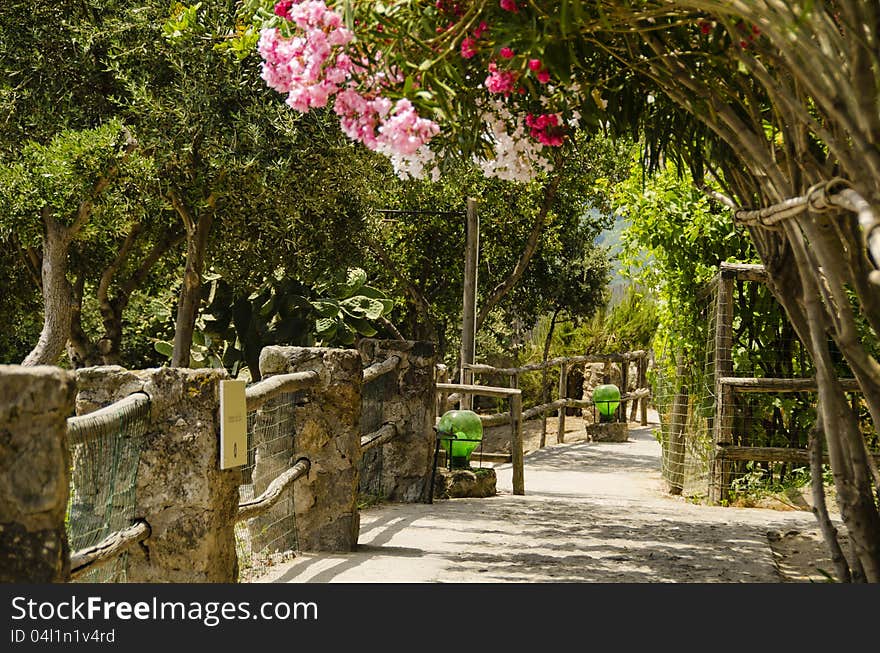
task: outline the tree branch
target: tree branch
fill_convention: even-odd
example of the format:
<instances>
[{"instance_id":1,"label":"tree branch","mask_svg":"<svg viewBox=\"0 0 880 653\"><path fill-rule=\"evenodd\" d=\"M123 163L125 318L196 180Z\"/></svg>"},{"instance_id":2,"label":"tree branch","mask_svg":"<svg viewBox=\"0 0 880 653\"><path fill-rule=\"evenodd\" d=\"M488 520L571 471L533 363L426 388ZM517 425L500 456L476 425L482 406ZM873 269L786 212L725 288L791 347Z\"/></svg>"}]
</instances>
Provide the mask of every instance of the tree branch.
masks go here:
<instances>
[{"instance_id":1,"label":"tree branch","mask_svg":"<svg viewBox=\"0 0 880 653\"><path fill-rule=\"evenodd\" d=\"M368 233L364 232L364 237L369 248L380 260L388 270L404 287L405 292L410 296L424 322L429 329L432 338L436 339L437 333L433 318L430 303L414 284L400 269L391 258L380 243Z\"/></svg>"},{"instance_id":2,"label":"tree branch","mask_svg":"<svg viewBox=\"0 0 880 653\"><path fill-rule=\"evenodd\" d=\"M191 237L195 230L195 221L189 209L182 201L177 191L173 189L168 189L167 196L171 202L173 207L183 222L187 236Z\"/></svg>"},{"instance_id":3,"label":"tree branch","mask_svg":"<svg viewBox=\"0 0 880 653\"><path fill-rule=\"evenodd\" d=\"M114 317L115 313L108 296L110 284L130 252L138 236L143 229L143 224L139 222L134 225L131 229L112 263L106 268L101 277L97 292L97 297L101 313L105 320L109 317Z\"/></svg>"},{"instance_id":4,"label":"tree branch","mask_svg":"<svg viewBox=\"0 0 880 653\"><path fill-rule=\"evenodd\" d=\"M489 313L499 302L515 285L523 275L536 250L548 216L557 192L561 179L564 160L561 160L555 169L555 173L545 186L543 203L534 222L526 243L514 268L508 276L493 289L477 314L475 331L479 331Z\"/></svg>"},{"instance_id":5,"label":"tree branch","mask_svg":"<svg viewBox=\"0 0 880 653\"><path fill-rule=\"evenodd\" d=\"M122 133L125 139L125 145L119 160L102 175L95 184L89 197L80 203L75 220L65 231L65 237L69 243L75 237L88 221L97 198L107 189L118 174L122 164L139 145L127 129L123 128Z\"/></svg>"}]
</instances>

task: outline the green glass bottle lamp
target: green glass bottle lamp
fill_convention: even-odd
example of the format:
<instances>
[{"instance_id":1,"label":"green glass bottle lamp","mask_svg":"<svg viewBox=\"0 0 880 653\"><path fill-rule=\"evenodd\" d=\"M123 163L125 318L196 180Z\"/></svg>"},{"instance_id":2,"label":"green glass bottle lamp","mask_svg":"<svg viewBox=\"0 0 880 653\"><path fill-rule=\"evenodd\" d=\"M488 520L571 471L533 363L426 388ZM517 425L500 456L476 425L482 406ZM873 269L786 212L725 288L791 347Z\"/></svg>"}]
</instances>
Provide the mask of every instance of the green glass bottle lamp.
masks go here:
<instances>
[{"instance_id":1,"label":"green glass bottle lamp","mask_svg":"<svg viewBox=\"0 0 880 653\"><path fill-rule=\"evenodd\" d=\"M593 402L600 416L600 422L612 422L619 405L621 396L619 388L613 384L604 384L596 387L593 391L592 396Z\"/></svg>"},{"instance_id":2,"label":"green glass bottle lamp","mask_svg":"<svg viewBox=\"0 0 880 653\"><path fill-rule=\"evenodd\" d=\"M482 424L478 415L470 410L450 410L442 415L437 427L438 435L441 440L441 444L451 462L450 468L468 468L470 456L480 443L483 436Z\"/></svg>"}]
</instances>

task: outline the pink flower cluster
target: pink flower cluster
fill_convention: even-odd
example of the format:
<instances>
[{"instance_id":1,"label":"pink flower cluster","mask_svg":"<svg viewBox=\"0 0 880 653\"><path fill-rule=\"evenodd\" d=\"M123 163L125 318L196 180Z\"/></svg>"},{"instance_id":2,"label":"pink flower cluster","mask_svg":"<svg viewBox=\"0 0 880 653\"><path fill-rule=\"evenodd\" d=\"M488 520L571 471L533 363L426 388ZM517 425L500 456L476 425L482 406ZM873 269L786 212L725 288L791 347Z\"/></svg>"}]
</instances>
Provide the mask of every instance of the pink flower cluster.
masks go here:
<instances>
[{"instance_id":1,"label":"pink flower cluster","mask_svg":"<svg viewBox=\"0 0 880 653\"><path fill-rule=\"evenodd\" d=\"M510 12L517 13L519 9L515 0L500 0L500 7L505 10Z\"/></svg>"},{"instance_id":2,"label":"pink flower cluster","mask_svg":"<svg viewBox=\"0 0 880 653\"><path fill-rule=\"evenodd\" d=\"M555 114L543 114L536 116L530 113L526 117L526 124L530 130L530 135L544 145L556 147L561 146L564 141L564 135L560 126L560 122L559 117Z\"/></svg>"},{"instance_id":3,"label":"pink flower cluster","mask_svg":"<svg viewBox=\"0 0 880 653\"><path fill-rule=\"evenodd\" d=\"M338 94L333 110L340 116L340 124L344 133L351 138L361 142L370 149L389 155L398 155L409 156L413 154L439 132L439 127L435 122L419 117L410 100L402 99L393 104L391 100L381 96L370 99L350 87Z\"/></svg>"},{"instance_id":4,"label":"pink flower cluster","mask_svg":"<svg viewBox=\"0 0 880 653\"><path fill-rule=\"evenodd\" d=\"M292 38L284 38L278 29L263 29L257 49L263 58L262 75L268 86L287 95L286 103L298 112L307 113L312 107L326 107L331 96L336 97L333 107L347 136L389 156L410 157L439 132L439 126L433 121L419 117L413 105L405 99L394 102L381 94L390 83L402 81L381 73L366 77L362 82L366 89L360 88L352 78L353 73L365 73L365 67L353 62L344 49L354 38L353 33L343 26L342 16L331 9L321 0L282 0L275 5L275 14L295 24L297 30Z\"/></svg>"},{"instance_id":5,"label":"pink flower cluster","mask_svg":"<svg viewBox=\"0 0 880 653\"><path fill-rule=\"evenodd\" d=\"M539 59L530 59L528 62L528 66L531 71L535 72L537 78L540 83L545 84L549 82L550 78L549 72L543 65Z\"/></svg>"},{"instance_id":6,"label":"pink flower cluster","mask_svg":"<svg viewBox=\"0 0 880 653\"><path fill-rule=\"evenodd\" d=\"M303 35L289 39L284 38L278 29L263 29L257 48L263 58L262 77L270 87L282 93L288 93L287 104L298 111L305 112L311 108L326 106L329 97L339 91L340 87L351 77L352 61L341 49L353 39L353 33L342 25L342 16L328 9L324 2L312 0L298 3L283 0L275 6L275 13L296 24Z\"/></svg>"},{"instance_id":7,"label":"pink flower cluster","mask_svg":"<svg viewBox=\"0 0 880 653\"><path fill-rule=\"evenodd\" d=\"M499 70L496 62L490 62L488 68L489 74L484 83L487 89L490 93L508 95L514 91L518 77L516 72L508 70Z\"/></svg>"},{"instance_id":8,"label":"pink flower cluster","mask_svg":"<svg viewBox=\"0 0 880 653\"><path fill-rule=\"evenodd\" d=\"M378 151L391 155L411 156L439 132L439 126L434 122L420 117L409 100L403 99L397 101L391 114L379 128L379 135L377 139L379 144Z\"/></svg>"},{"instance_id":9,"label":"pink flower cluster","mask_svg":"<svg viewBox=\"0 0 880 653\"><path fill-rule=\"evenodd\" d=\"M476 39L472 37L467 37L462 40L461 47L461 56L466 59L471 58L476 55L478 51Z\"/></svg>"},{"instance_id":10,"label":"pink flower cluster","mask_svg":"<svg viewBox=\"0 0 880 653\"><path fill-rule=\"evenodd\" d=\"M472 36L468 36L463 39L460 48L461 56L466 59L469 59L476 55L479 49L477 42L488 29L489 27L485 21L481 21L474 31Z\"/></svg>"}]
</instances>

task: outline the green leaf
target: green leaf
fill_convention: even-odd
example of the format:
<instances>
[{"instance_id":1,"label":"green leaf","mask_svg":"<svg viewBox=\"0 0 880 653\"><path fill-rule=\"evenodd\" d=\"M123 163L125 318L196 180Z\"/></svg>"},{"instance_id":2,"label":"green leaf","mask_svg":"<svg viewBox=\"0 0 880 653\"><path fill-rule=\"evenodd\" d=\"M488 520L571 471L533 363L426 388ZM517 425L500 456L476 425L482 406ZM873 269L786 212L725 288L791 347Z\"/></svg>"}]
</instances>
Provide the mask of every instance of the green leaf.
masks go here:
<instances>
[{"instance_id":1,"label":"green leaf","mask_svg":"<svg viewBox=\"0 0 880 653\"><path fill-rule=\"evenodd\" d=\"M154 344L154 349L160 354L167 357L171 357L173 352L173 346L171 343L164 341L156 341Z\"/></svg>"},{"instance_id":2,"label":"green leaf","mask_svg":"<svg viewBox=\"0 0 880 653\"><path fill-rule=\"evenodd\" d=\"M320 334L326 334L326 333L336 329L337 325L337 320L330 318L326 317L322 317L317 319L315 323L316 327L316 332Z\"/></svg>"},{"instance_id":3,"label":"green leaf","mask_svg":"<svg viewBox=\"0 0 880 653\"><path fill-rule=\"evenodd\" d=\"M358 333L366 337L374 337L378 332L368 320L361 318L351 318L348 322L351 326L355 328Z\"/></svg>"},{"instance_id":4,"label":"green leaf","mask_svg":"<svg viewBox=\"0 0 880 653\"><path fill-rule=\"evenodd\" d=\"M360 288L366 284L367 276L365 271L360 268L351 268L347 270L345 283L335 289L340 299L344 299L350 297L356 293Z\"/></svg>"},{"instance_id":5,"label":"green leaf","mask_svg":"<svg viewBox=\"0 0 880 653\"><path fill-rule=\"evenodd\" d=\"M309 303L321 317L336 317L339 312L339 306L337 302L333 301L315 301Z\"/></svg>"},{"instance_id":6,"label":"green leaf","mask_svg":"<svg viewBox=\"0 0 880 653\"><path fill-rule=\"evenodd\" d=\"M381 301L360 295L341 301L340 306L343 311L355 317L366 317L367 319L374 320L381 316L384 310L384 305Z\"/></svg>"}]
</instances>

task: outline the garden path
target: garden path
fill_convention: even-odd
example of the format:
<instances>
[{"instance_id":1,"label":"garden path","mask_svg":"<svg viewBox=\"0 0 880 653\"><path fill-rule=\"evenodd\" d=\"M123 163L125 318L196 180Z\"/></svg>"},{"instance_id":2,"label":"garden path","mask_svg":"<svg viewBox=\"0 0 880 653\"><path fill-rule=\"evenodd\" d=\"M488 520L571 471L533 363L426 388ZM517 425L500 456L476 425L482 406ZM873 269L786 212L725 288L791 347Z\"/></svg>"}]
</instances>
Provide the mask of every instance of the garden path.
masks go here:
<instances>
[{"instance_id":1,"label":"garden path","mask_svg":"<svg viewBox=\"0 0 880 653\"><path fill-rule=\"evenodd\" d=\"M704 506L665 494L660 473L660 447L653 435L655 424L644 427L631 423L628 443L578 442L548 446L525 455L525 496L512 495L510 465L497 466L499 495L485 499L456 499L427 504L383 504L362 511L358 551L345 554L302 554L267 571L256 582L324 583L394 582L407 583L451 582L766 583L799 580L821 580L819 553L803 559L805 535L816 530L811 512ZM809 546L822 551L814 537ZM791 557L794 546L801 558Z\"/></svg>"}]
</instances>

